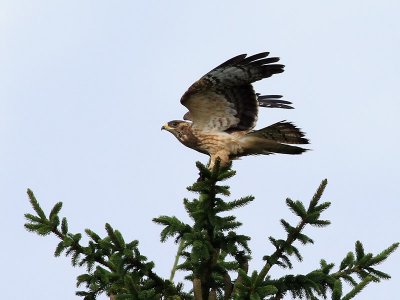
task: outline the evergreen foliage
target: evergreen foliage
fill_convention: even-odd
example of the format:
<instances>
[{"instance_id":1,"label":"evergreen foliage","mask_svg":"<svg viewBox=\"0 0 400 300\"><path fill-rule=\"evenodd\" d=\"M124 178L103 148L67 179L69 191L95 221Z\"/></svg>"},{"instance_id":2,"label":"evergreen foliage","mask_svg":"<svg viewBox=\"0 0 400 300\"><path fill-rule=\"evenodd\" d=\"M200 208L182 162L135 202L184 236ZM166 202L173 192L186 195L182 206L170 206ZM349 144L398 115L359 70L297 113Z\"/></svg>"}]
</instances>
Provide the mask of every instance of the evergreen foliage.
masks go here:
<instances>
[{"instance_id":1,"label":"evergreen foliage","mask_svg":"<svg viewBox=\"0 0 400 300\"><path fill-rule=\"evenodd\" d=\"M287 207L299 218L298 224L291 224L282 218L281 223L286 233L285 238L268 237L275 249L273 252L264 256L264 264L260 270L250 271L248 266L251 258L251 251L248 244L249 236L238 234L237 230L241 225L234 215L229 215L230 211L243 207L255 199L250 196L230 201L222 199L230 194L228 186L218 184L236 174L230 167L220 168L218 161L212 171L199 162L200 179L187 189L196 193L199 197L192 200L184 199L184 207L192 220L192 224L186 224L174 216L161 216L152 220L162 226L161 237L162 243L171 237L179 245L177 255L170 279L164 279L153 271L154 264L141 254L138 241L126 242L120 232L112 228L110 224L105 225L107 235L103 238L89 229L84 230L89 239L87 245L81 245L82 234L69 232L67 219L59 216L62 206L61 202L57 203L47 217L32 192L28 190L29 199L36 214L25 214L27 221L25 228L40 235L55 234L60 240L53 255L59 256L63 253L71 257L72 265L86 268L86 273L77 277L77 287L84 286L85 290L75 292L86 300L96 299L98 295L105 293L112 299L183 299L208 300L219 299L254 300L263 299L276 300L288 295L296 299L320 299L345 300L352 299L370 283L391 278L388 274L376 269L400 244L395 243L377 255L366 253L361 242L356 242L354 252L349 252L337 267L332 263L328 263L322 259L319 268L303 275L289 274L276 279L270 271L275 266L292 270L292 259L303 261L298 245L312 244L313 240L303 232L307 225L318 227L328 226L330 222L321 218L322 213L330 206L330 202L321 202L322 195L327 184L327 180L323 180L307 207L303 202L286 199ZM176 270L187 272L185 279L191 282L191 286L184 288L183 283L174 283L173 278ZM352 288L348 291L344 291L344 283Z\"/></svg>"}]
</instances>

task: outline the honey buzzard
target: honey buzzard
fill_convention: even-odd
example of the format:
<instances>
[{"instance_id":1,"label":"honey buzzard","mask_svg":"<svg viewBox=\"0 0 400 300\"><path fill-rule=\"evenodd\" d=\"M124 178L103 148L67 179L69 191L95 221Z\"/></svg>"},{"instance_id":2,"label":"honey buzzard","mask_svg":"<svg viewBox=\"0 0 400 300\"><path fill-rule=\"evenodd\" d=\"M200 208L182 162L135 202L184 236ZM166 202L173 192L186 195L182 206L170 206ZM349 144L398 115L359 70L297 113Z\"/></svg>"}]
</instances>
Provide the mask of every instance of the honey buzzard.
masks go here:
<instances>
[{"instance_id":1,"label":"honey buzzard","mask_svg":"<svg viewBox=\"0 0 400 300\"><path fill-rule=\"evenodd\" d=\"M189 87L182 97L180 102L189 110L183 117L184 121L180 120L173 120L164 125L162 129L170 131L183 145L210 156L209 169L213 167L218 156L222 166L229 164L231 160L248 155L281 153L286 154L302 154L306 149L288 144L308 144L309 142L298 128L290 122L282 121L259 130L254 130L257 120L259 106L265 107L291 108L290 102L282 100L280 95L267 95L263 96L255 93L251 83L284 71L284 65L278 64L279 57L268 57L268 51L248 57L244 54L236 56L213 69Z\"/></svg>"}]
</instances>

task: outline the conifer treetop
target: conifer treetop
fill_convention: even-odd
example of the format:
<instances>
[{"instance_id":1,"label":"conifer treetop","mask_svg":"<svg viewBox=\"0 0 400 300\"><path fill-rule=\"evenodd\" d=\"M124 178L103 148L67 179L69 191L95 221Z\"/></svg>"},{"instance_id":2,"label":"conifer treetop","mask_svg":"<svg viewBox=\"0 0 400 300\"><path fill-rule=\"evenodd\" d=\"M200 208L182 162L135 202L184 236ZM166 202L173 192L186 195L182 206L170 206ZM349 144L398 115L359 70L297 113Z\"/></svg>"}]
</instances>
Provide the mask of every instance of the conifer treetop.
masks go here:
<instances>
[{"instance_id":1,"label":"conifer treetop","mask_svg":"<svg viewBox=\"0 0 400 300\"><path fill-rule=\"evenodd\" d=\"M105 238L89 229L84 230L90 241L84 246L81 241L82 234L69 232L67 219L59 216L62 206L61 202L56 203L48 215L44 212L32 191L28 189L28 196L35 214L27 213L25 228L30 231L43 236L53 234L60 240L54 252L55 256L65 255L70 257L73 266L85 268L85 272L77 277L77 286L85 288L75 293L86 300L96 299L100 294L107 294L112 299L193 299L197 300L214 299L266 299L271 300L282 299L286 295L291 295L295 299L319 299L346 300L355 298L368 284L390 278L390 276L376 268L400 245L396 242L376 255L366 252L361 242L356 241L354 251L348 252L339 264L329 263L324 259L320 259L320 267L305 274L292 274L293 258L302 262L301 246L313 244L313 239L307 235L306 230L308 226L323 228L329 225L330 221L322 218L323 212L330 207L330 202L323 202L321 198L327 185L327 180L323 180L308 204L288 198L285 203L298 220L296 224L292 224L282 218L280 222L286 234L282 237L268 237L275 250L263 256L264 265L255 270L249 270L249 262L252 258L249 244L250 236L238 232L242 224L231 212L253 202L254 197L249 196L234 200L227 200L230 194L229 186L220 183L236 175L230 165L221 167L218 160L211 170L201 163L196 164L200 177L188 190L197 194L197 198L183 200L184 207L191 220L189 224L174 216L160 216L152 220L162 226L160 238L162 243L171 238L179 244L178 251L169 279L165 279L154 271L154 263L146 258L139 249L139 241L126 242L122 234L109 224L105 224ZM175 272L186 272L185 282L174 282ZM287 269L287 274L279 277L274 274L275 267Z\"/></svg>"}]
</instances>

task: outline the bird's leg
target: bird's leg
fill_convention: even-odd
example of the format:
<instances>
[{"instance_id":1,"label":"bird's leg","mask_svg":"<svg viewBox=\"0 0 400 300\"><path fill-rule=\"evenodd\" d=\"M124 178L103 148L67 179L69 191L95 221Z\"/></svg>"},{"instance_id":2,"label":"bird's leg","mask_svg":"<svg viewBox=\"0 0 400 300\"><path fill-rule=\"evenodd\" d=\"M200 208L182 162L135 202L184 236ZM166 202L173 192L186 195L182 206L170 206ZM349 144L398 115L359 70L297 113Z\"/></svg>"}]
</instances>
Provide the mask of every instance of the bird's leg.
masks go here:
<instances>
[{"instance_id":1,"label":"bird's leg","mask_svg":"<svg viewBox=\"0 0 400 300\"><path fill-rule=\"evenodd\" d=\"M207 167L212 172L218 160L219 164L219 167L226 167L230 164L231 160L229 159L229 155L225 152L221 152L221 151L214 155L210 155L210 157ZM200 171L199 173L199 177L197 180L197 182L203 181L205 179L202 175Z\"/></svg>"},{"instance_id":2,"label":"bird's leg","mask_svg":"<svg viewBox=\"0 0 400 300\"><path fill-rule=\"evenodd\" d=\"M220 151L210 156L210 160L208 165L208 169L213 170L214 167L217 160L219 159L220 163L220 167L224 167L228 165L230 161L229 156L226 151Z\"/></svg>"}]
</instances>

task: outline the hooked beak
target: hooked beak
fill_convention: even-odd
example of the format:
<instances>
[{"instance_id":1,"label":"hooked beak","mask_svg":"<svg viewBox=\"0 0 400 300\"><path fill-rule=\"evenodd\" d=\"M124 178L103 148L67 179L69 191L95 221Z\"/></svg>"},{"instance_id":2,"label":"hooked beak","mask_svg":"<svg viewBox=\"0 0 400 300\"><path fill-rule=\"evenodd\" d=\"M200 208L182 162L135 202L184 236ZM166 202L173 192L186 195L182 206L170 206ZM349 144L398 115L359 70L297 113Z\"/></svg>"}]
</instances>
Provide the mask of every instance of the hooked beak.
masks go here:
<instances>
[{"instance_id":1,"label":"hooked beak","mask_svg":"<svg viewBox=\"0 0 400 300\"><path fill-rule=\"evenodd\" d=\"M172 128L167 124L166 124L162 126L161 129L161 130L165 130L170 131Z\"/></svg>"}]
</instances>

